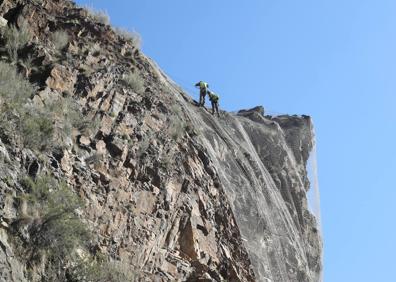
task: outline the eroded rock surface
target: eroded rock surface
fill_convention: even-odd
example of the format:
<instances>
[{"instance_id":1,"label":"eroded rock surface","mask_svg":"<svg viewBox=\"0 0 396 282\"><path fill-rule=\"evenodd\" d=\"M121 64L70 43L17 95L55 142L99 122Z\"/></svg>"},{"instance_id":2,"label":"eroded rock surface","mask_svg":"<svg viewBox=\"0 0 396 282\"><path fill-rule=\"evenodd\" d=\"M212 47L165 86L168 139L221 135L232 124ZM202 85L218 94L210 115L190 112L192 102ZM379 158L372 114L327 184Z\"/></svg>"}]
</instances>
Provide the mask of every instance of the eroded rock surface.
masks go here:
<instances>
[{"instance_id":1,"label":"eroded rock surface","mask_svg":"<svg viewBox=\"0 0 396 282\"><path fill-rule=\"evenodd\" d=\"M97 249L105 255L125 263L139 273L142 281L319 281L321 270L321 241L315 219L308 209L306 195L310 185L307 176L306 165L313 143L312 123L309 117L291 116L265 117L262 107L233 114L222 112L221 118L216 118L203 108L198 108L192 99L176 85L147 57L108 26L94 21L88 17L86 12L69 1L59 0L26 1L5 0L0 3L0 16L10 24L20 25L24 21L28 22L33 39L20 57L33 56L34 69L25 73L30 81L38 85L39 89L33 100L36 104L61 103L66 96L77 101L85 115L98 120L97 130L89 135L82 132L73 132L73 145L39 158L36 154L1 137L0 150L0 281L26 281L26 267L23 260L14 255L8 224L18 216L15 193L18 189L18 179L24 175L36 175L42 171L50 172L58 178L65 180L84 201L83 219L98 236ZM57 30L66 30L70 41L60 56L53 48L50 35ZM143 90L137 91L122 80L130 72L138 74L144 84Z\"/></svg>"}]
</instances>

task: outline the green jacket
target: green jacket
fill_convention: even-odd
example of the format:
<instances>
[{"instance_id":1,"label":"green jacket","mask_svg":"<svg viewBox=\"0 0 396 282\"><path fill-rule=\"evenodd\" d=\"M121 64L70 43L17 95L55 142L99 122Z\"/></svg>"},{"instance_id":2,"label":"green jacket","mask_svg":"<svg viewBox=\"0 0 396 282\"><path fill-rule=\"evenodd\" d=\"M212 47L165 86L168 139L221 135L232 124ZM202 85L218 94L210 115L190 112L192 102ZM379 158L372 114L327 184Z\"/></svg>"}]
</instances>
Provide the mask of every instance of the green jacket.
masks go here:
<instances>
[{"instance_id":1,"label":"green jacket","mask_svg":"<svg viewBox=\"0 0 396 282\"><path fill-rule=\"evenodd\" d=\"M209 100L212 102L217 103L219 99L219 95L218 97L215 93L212 92L209 92Z\"/></svg>"},{"instance_id":2,"label":"green jacket","mask_svg":"<svg viewBox=\"0 0 396 282\"><path fill-rule=\"evenodd\" d=\"M194 85L198 87L199 85L200 89L204 89L206 90L209 86L208 83L201 81L196 84Z\"/></svg>"}]
</instances>

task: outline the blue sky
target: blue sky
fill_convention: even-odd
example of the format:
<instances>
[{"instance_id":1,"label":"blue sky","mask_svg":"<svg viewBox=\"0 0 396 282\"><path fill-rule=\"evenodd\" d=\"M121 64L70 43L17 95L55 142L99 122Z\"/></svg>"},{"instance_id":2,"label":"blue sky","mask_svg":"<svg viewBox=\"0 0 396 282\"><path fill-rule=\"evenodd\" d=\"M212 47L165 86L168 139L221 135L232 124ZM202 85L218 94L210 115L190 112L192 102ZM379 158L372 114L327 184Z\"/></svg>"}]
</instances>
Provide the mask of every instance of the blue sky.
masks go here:
<instances>
[{"instance_id":1,"label":"blue sky","mask_svg":"<svg viewBox=\"0 0 396 282\"><path fill-rule=\"evenodd\" d=\"M79 0L78 4L90 4L94 7L108 12L114 25L134 29L142 35L144 53L151 57L177 82L187 89L194 91L192 85L199 80L206 80L221 97L221 107L229 111L261 105L270 113L306 114L313 117L317 132L319 176L325 251L324 256L325 270L324 277L326 282L396 281L393 269L396 250L396 232L394 204L396 197L394 174L396 170L395 128L396 82L396 1L378 0L278 0L253 0L247 1L225 0L203 0L199 1L177 0L168 1L102 0L91 1Z\"/></svg>"}]
</instances>

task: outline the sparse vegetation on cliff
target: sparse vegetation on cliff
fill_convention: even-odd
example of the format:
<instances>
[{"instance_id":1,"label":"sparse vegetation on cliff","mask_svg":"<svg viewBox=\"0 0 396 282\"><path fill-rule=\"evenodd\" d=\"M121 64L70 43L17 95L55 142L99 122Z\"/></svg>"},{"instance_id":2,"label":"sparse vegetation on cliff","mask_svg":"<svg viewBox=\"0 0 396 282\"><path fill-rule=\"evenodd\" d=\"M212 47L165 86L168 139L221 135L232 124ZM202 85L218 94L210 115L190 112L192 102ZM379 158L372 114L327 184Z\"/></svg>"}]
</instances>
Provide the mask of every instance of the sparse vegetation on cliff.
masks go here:
<instances>
[{"instance_id":1,"label":"sparse vegetation on cliff","mask_svg":"<svg viewBox=\"0 0 396 282\"><path fill-rule=\"evenodd\" d=\"M33 225L29 228L30 232L30 236L29 247L34 255L39 252L43 252L49 256L52 260L59 261L65 260L71 255L77 247L86 246L89 241L89 232L81 221L77 214L77 210L83 206L81 200L64 182L60 182L49 176L40 176L34 180L30 178L25 178L23 182L26 191L25 198L27 202L26 216L30 217L34 220Z\"/></svg>"},{"instance_id":2,"label":"sparse vegetation on cliff","mask_svg":"<svg viewBox=\"0 0 396 282\"><path fill-rule=\"evenodd\" d=\"M99 254L92 255L89 250L91 242L94 237L81 220L79 215L83 206L81 199L76 195L67 184L47 175L43 175L33 179L29 177L24 178L21 182L25 192L18 196L19 202L19 215L12 224L14 231L18 236L19 256L27 261L31 269L43 267L45 281L118 282L133 281L136 273L120 262L110 261ZM67 271L58 271L60 266ZM32 275L31 280L36 280Z\"/></svg>"},{"instance_id":3,"label":"sparse vegetation on cliff","mask_svg":"<svg viewBox=\"0 0 396 282\"><path fill-rule=\"evenodd\" d=\"M82 201L64 182L60 182L48 175L43 175L33 179L29 177L25 177L21 182L24 192L18 196L19 202L19 209L18 216L12 224L14 231L18 236L19 240L19 254L21 258L25 259L31 268L35 268L44 263L46 281L58 281L60 274L55 270L60 265L67 265L68 262L75 260L77 248L86 248L90 241L90 234L88 230L80 219L77 212L82 206Z\"/></svg>"},{"instance_id":4,"label":"sparse vegetation on cliff","mask_svg":"<svg viewBox=\"0 0 396 282\"><path fill-rule=\"evenodd\" d=\"M22 48L29 42L31 38L31 33L30 35L29 29L26 22L23 22L19 28L14 25L12 25L9 27L5 27L4 30L3 35L6 41L5 47L8 53L11 60L12 61L17 61L18 57L18 51Z\"/></svg>"},{"instance_id":5,"label":"sparse vegetation on cliff","mask_svg":"<svg viewBox=\"0 0 396 282\"><path fill-rule=\"evenodd\" d=\"M30 98L35 94L36 88L27 80L19 74L14 66L0 62L0 131L7 135L19 138L25 147L40 151L44 151L51 148L65 146L66 139L70 137L72 129L75 128L83 133L90 134L97 126L97 122L87 119L76 106L75 102L67 98L62 99L49 104L38 105L32 102Z\"/></svg>"},{"instance_id":6,"label":"sparse vegetation on cliff","mask_svg":"<svg viewBox=\"0 0 396 282\"><path fill-rule=\"evenodd\" d=\"M130 31L126 29L117 27L118 28L114 28L114 31L120 36L124 39L130 41L135 48L139 49L141 48L142 40L141 35L135 31Z\"/></svg>"},{"instance_id":7,"label":"sparse vegetation on cliff","mask_svg":"<svg viewBox=\"0 0 396 282\"><path fill-rule=\"evenodd\" d=\"M55 48L58 52L61 52L64 47L69 43L69 37L66 31L62 30L61 30L53 33L51 37L52 42Z\"/></svg>"},{"instance_id":8,"label":"sparse vegetation on cliff","mask_svg":"<svg viewBox=\"0 0 396 282\"><path fill-rule=\"evenodd\" d=\"M99 23L106 25L110 24L110 18L107 12L103 10L96 10L94 7L90 6L84 6L87 12L89 17L93 20Z\"/></svg>"},{"instance_id":9,"label":"sparse vegetation on cliff","mask_svg":"<svg viewBox=\"0 0 396 282\"><path fill-rule=\"evenodd\" d=\"M136 93L140 94L144 92L144 84L142 79L137 73L131 72L126 74L125 74L123 78L124 83L129 87Z\"/></svg>"}]
</instances>

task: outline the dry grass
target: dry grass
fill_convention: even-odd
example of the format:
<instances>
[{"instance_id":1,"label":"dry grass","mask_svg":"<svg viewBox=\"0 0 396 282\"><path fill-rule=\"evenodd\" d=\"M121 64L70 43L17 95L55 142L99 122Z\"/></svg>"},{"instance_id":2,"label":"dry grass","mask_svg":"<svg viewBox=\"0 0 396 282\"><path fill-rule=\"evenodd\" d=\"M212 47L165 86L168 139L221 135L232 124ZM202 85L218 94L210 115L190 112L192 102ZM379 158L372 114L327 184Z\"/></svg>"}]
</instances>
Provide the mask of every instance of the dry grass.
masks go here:
<instances>
[{"instance_id":1,"label":"dry grass","mask_svg":"<svg viewBox=\"0 0 396 282\"><path fill-rule=\"evenodd\" d=\"M108 11L101 10L97 10L91 6L84 6L83 8L87 10L88 14L89 17L96 22L106 25L109 25L110 23L110 18L107 12Z\"/></svg>"},{"instance_id":2,"label":"dry grass","mask_svg":"<svg viewBox=\"0 0 396 282\"><path fill-rule=\"evenodd\" d=\"M122 28L114 28L115 33L117 34L125 40L130 41L135 48L139 49L141 48L142 40L141 36L138 32L134 31L130 31L126 29Z\"/></svg>"},{"instance_id":3,"label":"dry grass","mask_svg":"<svg viewBox=\"0 0 396 282\"><path fill-rule=\"evenodd\" d=\"M63 31L58 31L54 32L51 36L51 40L54 46L57 51L61 51L69 42L69 37L67 33L68 32L61 30Z\"/></svg>"},{"instance_id":4,"label":"dry grass","mask_svg":"<svg viewBox=\"0 0 396 282\"><path fill-rule=\"evenodd\" d=\"M144 92L144 85L143 80L137 73L133 73L131 72L125 75L124 74L123 80L126 84L126 85L132 89L135 93L140 94Z\"/></svg>"},{"instance_id":5,"label":"dry grass","mask_svg":"<svg viewBox=\"0 0 396 282\"><path fill-rule=\"evenodd\" d=\"M5 28L4 32L4 36L6 40L6 42L5 46L11 60L12 61L17 61L18 59L18 51L26 45L31 39L31 35L29 31L28 26L26 22L25 22L19 27L21 28L17 28L15 25Z\"/></svg>"}]
</instances>

